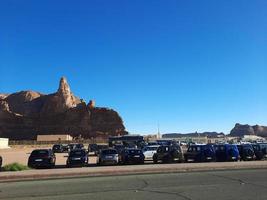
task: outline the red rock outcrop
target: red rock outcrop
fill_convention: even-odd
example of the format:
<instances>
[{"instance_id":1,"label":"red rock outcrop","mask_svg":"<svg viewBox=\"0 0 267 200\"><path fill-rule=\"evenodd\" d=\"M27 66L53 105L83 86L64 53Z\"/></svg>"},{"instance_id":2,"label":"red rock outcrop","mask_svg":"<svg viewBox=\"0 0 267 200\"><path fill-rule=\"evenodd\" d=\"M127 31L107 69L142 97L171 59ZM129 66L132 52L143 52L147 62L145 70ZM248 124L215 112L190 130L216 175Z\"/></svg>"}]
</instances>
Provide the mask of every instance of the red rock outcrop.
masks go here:
<instances>
[{"instance_id":1,"label":"red rock outcrop","mask_svg":"<svg viewBox=\"0 0 267 200\"><path fill-rule=\"evenodd\" d=\"M81 135L84 138L88 138L95 137L99 135L121 135L127 133L124 126L121 118L117 112L111 109L93 107L86 104L72 93L66 79L63 76L60 81L59 87L56 93L45 95L37 92L29 91L24 91L8 95L2 95L0 101L0 137L6 137L17 140L20 139L36 139L37 134L69 134L76 137Z\"/></svg>"},{"instance_id":2,"label":"red rock outcrop","mask_svg":"<svg viewBox=\"0 0 267 200\"><path fill-rule=\"evenodd\" d=\"M260 125L251 126L247 124L244 125L237 123L233 129L231 130L230 135L231 136L239 137L243 137L245 135L254 135L263 137L267 137L267 126L258 126Z\"/></svg>"}]
</instances>

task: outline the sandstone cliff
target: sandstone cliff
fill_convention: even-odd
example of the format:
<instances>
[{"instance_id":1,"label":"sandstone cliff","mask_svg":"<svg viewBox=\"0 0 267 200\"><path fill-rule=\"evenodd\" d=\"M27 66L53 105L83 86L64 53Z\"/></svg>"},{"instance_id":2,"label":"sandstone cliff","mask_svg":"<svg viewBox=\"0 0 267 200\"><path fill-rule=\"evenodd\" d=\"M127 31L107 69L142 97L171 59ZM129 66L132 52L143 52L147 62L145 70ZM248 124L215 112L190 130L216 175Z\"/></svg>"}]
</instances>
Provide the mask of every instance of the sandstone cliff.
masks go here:
<instances>
[{"instance_id":1,"label":"sandstone cliff","mask_svg":"<svg viewBox=\"0 0 267 200\"><path fill-rule=\"evenodd\" d=\"M0 94L0 137L7 137L11 139L36 139L37 134L69 134L75 137L80 135L84 138L89 138L101 135L107 136L110 135L126 134L122 119L116 111L105 108L97 108L87 105L72 93L66 79L61 77L59 87L56 93L45 95L38 92L30 91L23 91L8 95L4 94Z\"/></svg>"},{"instance_id":2,"label":"sandstone cliff","mask_svg":"<svg viewBox=\"0 0 267 200\"><path fill-rule=\"evenodd\" d=\"M237 123L233 129L231 130L230 135L231 136L242 137L244 135L255 135L263 137L267 137L267 127L265 126L260 126L258 125L252 126L245 124L247 125L244 125Z\"/></svg>"}]
</instances>

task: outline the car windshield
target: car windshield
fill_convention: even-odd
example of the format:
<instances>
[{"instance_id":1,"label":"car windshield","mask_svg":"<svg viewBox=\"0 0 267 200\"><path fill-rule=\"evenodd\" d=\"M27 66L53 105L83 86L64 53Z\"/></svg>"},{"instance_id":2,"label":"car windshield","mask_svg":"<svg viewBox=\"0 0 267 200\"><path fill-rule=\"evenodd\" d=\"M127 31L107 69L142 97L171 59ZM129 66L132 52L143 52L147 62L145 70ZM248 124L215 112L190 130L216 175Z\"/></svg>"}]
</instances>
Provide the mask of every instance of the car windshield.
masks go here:
<instances>
[{"instance_id":1,"label":"car windshield","mask_svg":"<svg viewBox=\"0 0 267 200\"><path fill-rule=\"evenodd\" d=\"M117 151L113 149L105 149L107 150L102 150L102 152L100 152L104 155L111 154L117 154Z\"/></svg>"},{"instance_id":2,"label":"car windshield","mask_svg":"<svg viewBox=\"0 0 267 200\"><path fill-rule=\"evenodd\" d=\"M70 156L85 156L86 154L86 152L84 151L71 151L70 154Z\"/></svg>"},{"instance_id":3,"label":"car windshield","mask_svg":"<svg viewBox=\"0 0 267 200\"><path fill-rule=\"evenodd\" d=\"M125 151L128 152L130 154L140 154L142 152L139 150L129 150Z\"/></svg>"},{"instance_id":4,"label":"car windshield","mask_svg":"<svg viewBox=\"0 0 267 200\"><path fill-rule=\"evenodd\" d=\"M49 154L48 150L34 150L31 154L31 156L47 156Z\"/></svg>"},{"instance_id":5,"label":"car windshield","mask_svg":"<svg viewBox=\"0 0 267 200\"><path fill-rule=\"evenodd\" d=\"M78 144L77 143L76 148L83 148L85 146L82 144Z\"/></svg>"},{"instance_id":6,"label":"car windshield","mask_svg":"<svg viewBox=\"0 0 267 200\"><path fill-rule=\"evenodd\" d=\"M215 146L215 149L218 151L225 151L225 146L221 145L217 146Z\"/></svg>"},{"instance_id":7,"label":"car windshield","mask_svg":"<svg viewBox=\"0 0 267 200\"><path fill-rule=\"evenodd\" d=\"M145 148L145 151L155 151L159 148L157 147L149 147L149 146Z\"/></svg>"},{"instance_id":8,"label":"car windshield","mask_svg":"<svg viewBox=\"0 0 267 200\"><path fill-rule=\"evenodd\" d=\"M259 151L260 151L260 146L258 145L253 145L253 149Z\"/></svg>"},{"instance_id":9,"label":"car windshield","mask_svg":"<svg viewBox=\"0 0 267 200\"><path fill-rule=\"evenodd\" d=\"M251 149L251 146L249 145L243 145L243 148L246 149Z\"/></svg>"}]
</instances>

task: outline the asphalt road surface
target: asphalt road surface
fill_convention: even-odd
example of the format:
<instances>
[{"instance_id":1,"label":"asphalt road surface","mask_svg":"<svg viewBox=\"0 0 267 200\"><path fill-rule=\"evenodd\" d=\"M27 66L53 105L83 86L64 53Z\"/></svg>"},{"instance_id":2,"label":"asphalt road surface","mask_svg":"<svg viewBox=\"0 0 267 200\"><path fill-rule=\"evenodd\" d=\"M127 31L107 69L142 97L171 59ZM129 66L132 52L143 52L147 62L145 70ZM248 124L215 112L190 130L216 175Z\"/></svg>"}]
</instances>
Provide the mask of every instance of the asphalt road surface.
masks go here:
<instances>
[{"instance_id":1,"label":"asphalt road surface","mask_svg":"<svg viewBox=\"0 0 267 200\"><path fill-rule=\"evenodd\" d=\"M267 200L267 169L259 169L257 170L236 170L220 171L198 172L163 174L137 175L113 176L64 179L35 181L24 181L18 182L0 183L0 199L19 199L23 200L40 199L58 200L77 199L81 200L85 199L138 200L151 199L155 200L178 199L196 200L198 199L209 200L232 199L243 200Z\"/></svg>"}]
</instances>

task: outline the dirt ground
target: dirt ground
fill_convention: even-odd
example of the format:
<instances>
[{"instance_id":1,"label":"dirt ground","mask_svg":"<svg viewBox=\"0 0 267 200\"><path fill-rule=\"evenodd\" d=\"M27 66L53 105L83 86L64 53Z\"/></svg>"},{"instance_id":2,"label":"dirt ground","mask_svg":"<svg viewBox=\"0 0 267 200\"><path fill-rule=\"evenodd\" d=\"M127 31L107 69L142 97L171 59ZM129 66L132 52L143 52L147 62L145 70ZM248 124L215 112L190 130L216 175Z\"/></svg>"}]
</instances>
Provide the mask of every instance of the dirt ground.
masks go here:
<instances>
[{"instance_id":1,"label":"dirt ground","mask_svg":"<svg viewBox=\"0 0 267 200\"><path fill-rule=\"evenodd\" d=\"M28 146L30 147L24 146L19 146L17 147L12 147L8 149L0 149L0 155L2 156L3 160L3 165L4 165L16 162L26 165L27 165L28 159L32 150L37 149L47 148L51 148L51 146L40 146L36 147ZM64 157L68 155L67 153L56 153L56 165L65 165L66 163L66 157ZM92 164L96 163L96 157L90 156L89 159L89 163L93 163Z\"/></svg>"}]
</instances>

